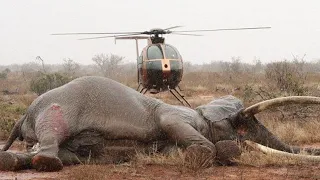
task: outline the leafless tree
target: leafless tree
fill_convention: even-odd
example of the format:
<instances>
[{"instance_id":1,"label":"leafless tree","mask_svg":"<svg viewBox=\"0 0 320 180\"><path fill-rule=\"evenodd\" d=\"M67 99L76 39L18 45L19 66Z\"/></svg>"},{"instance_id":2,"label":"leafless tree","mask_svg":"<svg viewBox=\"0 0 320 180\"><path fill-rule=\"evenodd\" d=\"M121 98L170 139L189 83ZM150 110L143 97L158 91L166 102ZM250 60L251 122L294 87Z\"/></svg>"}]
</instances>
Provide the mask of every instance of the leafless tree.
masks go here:
<instances>
[{"instance_id":1,"label":"leafless tree","mask_svg":"<svg viewBox=\"0 0 320 180\"><path fill-rule=\"evenodd\" d=\"M231 73L238 74L240 73L242 69L241 68L241 58L239 57L232 57L232 61L230 65L230 70L233 72Z\"/></svg>"},{"instance_id":2,"label":"leafless tree","mask_svg":"<svg viewBox=\"0 0 320 180\"><path fill-rule=\"evenodd\" d=\"M105 54L96 54L92 59L96 64L99 68L102 74L106 77L110 77L110 78L114 77L119 74L119 70L120 70L119 66L122 61L123 61L124 57L112 54L109 55Z\"/></svg>"},{"instance_id":3,"label":"leafless tree","mask_svg":"<svg viewBox=\"0 0 320 180\"><path fill-rule=\"evenodd\" d=\"M256 57L255 58L253 62L254 62L253 72L256 73L261 73L263 71L263 67L264 68L262 63L260 59Z\"/></svg>"},{"instance_id":4,"label":"leafless tree","mask_svg":"<svg viewBox=\"0 0 320 180\"><path fill-rule=\"evenodd\" d=\"M43 73L46 73L44 62L44 61L39 55L38 57L37 55L36 60L40 61L42 65Z\"/></svg>"},{"instance_id":5,"label":"leafless tree","mask_svg":"<svg viewBox=\"0 0 320 180\"><path fill-rule=\"evenodd\" d=\"M64 63L63 65L65 74L69 76L71 78L73 78L76 74L79 69L80 69L80 65L73 60L69 58L65 58L64 60L63 58Z\"/></svg>"},{"instance_id":6,"label":"leafless tree","mask_svg":"<svg viewBox=\"0 0 320 180\"><path fill-rule=\"evenodd\" d=\"M304 85L306 78L307 74L304 70L303 66L304 66L305 62L303 59L301 60L294 59L292 62L286 60L278 62L270 63L266 65L265 74L266 79L273 81L280 90L288 93L294 95L303 95L306 91Z\"/></svg>"}]
</instances>

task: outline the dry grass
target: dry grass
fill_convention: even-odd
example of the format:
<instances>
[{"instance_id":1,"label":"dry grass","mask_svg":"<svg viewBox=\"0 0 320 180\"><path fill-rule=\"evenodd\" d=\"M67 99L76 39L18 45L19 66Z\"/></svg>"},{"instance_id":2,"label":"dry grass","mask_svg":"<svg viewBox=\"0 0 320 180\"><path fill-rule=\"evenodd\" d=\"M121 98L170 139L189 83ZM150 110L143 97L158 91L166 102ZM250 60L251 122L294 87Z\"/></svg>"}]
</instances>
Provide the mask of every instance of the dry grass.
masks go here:
<instances>
[{"instance_id":1,"label":"dry grass","mask_svg":"<svg viewBox=\"0 0 320 180\"><path fill-rule=\"evenodd\" d=\"M180 166L184 166L185 162L184 160L184 156L183 152L179 149L175 150L177 151L173 151L168 154L161 154L157 153L149 154L138 152L134 158L133 161L133 163L139 166L140 165L152 165L150 164L157 165L169 165Z\"/></svg>"},{"instance_id":2,"label":"dry grass","mask_svg":"<svg viewBox=\"0 0 320 180\"><path fill-rule=\"evenodd\" d=\"M13 99L9 99L9 101L0 101L0 139L6 139L10 133L10 132L13 127L15 123L15 121L17 121L25 111L27 106L20 104L14 103L14 101Z\"/></svg>"},{"instance_id":3,"label":"dry grass","mask_svg":"<svg viewBox=\"0 0 320 180\"><path fill-rule=\"evenodd\" d=\"M108 179L112 177L112 179L121 179L128 178L128 174L132 178L139 178L143 177L141 170L146 168L149 166L163 166L167 167L170 166L181 169L185 168L184 157L181 151L179 150L166 155L162 154L154 154L150 155L143 153L138 152L130 163L126 163L114 165L108 164L110 165L81 165L77 166L71 170L68 174L68 179L82 180L91 179Z\"/></svg>"},{"instance_id":4,"label":"dry grass","mask_svg":"<svg viewBox=\"0 0 320 180\"><path fill-rule=\"evenodd\" d=\"M77 166L71 170L68 174L68 179L82 180L89 179L122 179L131 178L135 179L144 178L150 178L150 176L146 176L144 171L146 169L150 167L153 169L157 169L158 166L161 170L164 167L171 169L173 171L179 172L183 174L187 173L192 174L201 172L204 168L198 165L194 164L186 163L183 152L178 149L177 151L173 151L168 154L147 154L138 152L130 163L126 163L115 165L81 165ZM159 176L162 176L156 172L155 173ZM147 174L151 172L146 173Z\"/></svg>"},{"instance_id":5,"label":"dry grass","mask_svg":"<svg viewBox=\"0 0 320 180\"><path fill-rule=\"evenodd\" d=\"M27 108L37 96L33 94L27 94L23 95L19 94L15 94L13 95L0 95L0 140L2 139L6 139L10 133L11 130L14 124L25 112Z\"/></svg>"},{"instance_id":6,"label":"dry grass","mask_svg":"<svg viewBox=\"0 0 320 180\"><path fill-rule=\"evenodd\" d=\"M173 150L168 153L164 154L157 153L149 154L138 152L131 162L132 165L139 166L157 165L166 166L172 166L176 167L181 171L190 171L196 172L205 168L208 167L208 154L204 153L197 153L199 152L192 154L186 159L185 153L179 148L174 148Z\"/></svg>"},{"instance_id":7,"label":"dry grass","mask_svg":"<svg viewBox=\"0 0 320 180\"><path fill-rule=\"evenodd\" d=\"M320 142L320 136L319 132L320 122L315 120L311 120L302 124L296 122L278 123L279 125L275 130L275 134L277 134L280 138L286 142L294 144L309 144L313 143Z\"/></svg>"},{"instance_id":8,"label":"dry grass","mask_svg":"<svg viewBox=\"0 0 320 180\"><path fill-rule=\"evenodd\" d=\"M298 145L301 144L310 144L320 142L320 132L319 134L320 120L316 117L309 117L298 119L288 119L291 117L285 117L285 119L284 119L280 116L273 113L268 114L264 113L263 115L258 115L258 119L273 133L286 143Z\"/></svg>"},{"instance_id":9,"label":"dry grass","mask_svg":"<svg viewBox=\"0 0 320 180\"><path fill-rule=\"evenodd\" d=\"M192 177L203 176L215 177L217 175L212 173L212 171L219 171L218 168L221 171L229 171L225 169L220 169L221 167L214 166L210 168L206 169L196 164L189 164L185 162L183 153L179 151L177 152L173 152L169 155L155 154L150 155L138 153L135 159L129 163L114 165L80 165L72 168L68 174L68 179L77 179L81 180L88 179L132 179L149 178L153 179L153 175L159 178L163 172L163 178L170 176L173 170L175 172L171 178L176 178L178 173L180 178L183 175ZM286 167L290 166L297 167L303 167L313 165L313 163L296 160L289 158L278 157L244 149L240 158L234 160L241 166L235 170L237 170L237 172L242 169L248 169L248 167L268 168L269 167ZM241 177L246 175L242 173L238 173ZM222 173L223 178L226 173ZM157 171L161 169L158 173Z\"/></svg>"},{"instance_id":10,"label":"dry grass","mask_svg":"<svg viewBox=\"0 0 320 180\"><path fill-rule=\"evenodd\" d=\"M260 152L248 150L249 149L243 149L242 153L240 158L235 160L237 162L241 165L245 165L257 167L275 166L279 166L298 165L306 165L318 164L308 161L304 161L295 159L291 157L287 157L275 156L271 154L264 154ZM303 154L305 153L300 153Z\"/></svg>"}]
</instances>

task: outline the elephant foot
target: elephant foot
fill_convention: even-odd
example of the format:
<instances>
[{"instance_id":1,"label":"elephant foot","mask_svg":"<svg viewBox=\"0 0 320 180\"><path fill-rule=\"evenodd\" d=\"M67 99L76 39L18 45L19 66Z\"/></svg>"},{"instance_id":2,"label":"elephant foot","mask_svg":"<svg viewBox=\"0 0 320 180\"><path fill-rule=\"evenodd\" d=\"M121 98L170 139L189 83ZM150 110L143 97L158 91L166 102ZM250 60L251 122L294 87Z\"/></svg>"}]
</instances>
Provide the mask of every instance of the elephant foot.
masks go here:
<instances>
[{"instance_id":1,"label":"elephant foot","mask_svg":"<svg viewBox=\"0 0 320 180\"><path fill-rule=\"evenodd\" d=\"M14 171L23 169L27 169L31 168L31 162L32 154L28 154L20 153L17 154L9 152L4 151L0 151L0 171Z\"/></svg>"},{"instance_id":2,"label":"elephant foot","mask_svg":"<svg viewBox=\"0 0 320 180\"><path fill-rule=\"evenodd\" d=\"M185 152L185 160L187 167L188 167L192 169L206 168L212 166L216 155L216 150L213 146L213 148L210 148L206 146L200 145L195 145L195 144L188 147Z\"/></svg>"},{"instance_id":3,"label":"elephant foot","mask_svg":"<svg viewBox=\"0 0 320 180\"><path fill-rule=\"evenodd\" d=\"M19 168L18 162L18 158L15 154L3 151L0 151L0 171L11 171L18 170Z\"/></svg>"},{"instance_id":4,"label":"elephant foot","mask_svg":"<svg viewBox=\"0 0 320 180\"><path fill-rule=\"evenodd\" d=\"M216 159L219 164L222 165L234 165L237 163L233 160L241 155L241 151L238 145L235 141L229 140L225 140L223 141L218 141L215 145L217 151L217 155Z\"/></svg>"},{"instance_id":5,"label":"elephant foot","mask_svg":"<svg viewBox=\"0 0 320 180\"><path fill-rule=\"evenodd\" d=\"M60 159L56 157L51 157L39 155L35 155L32 160L32 164L33 168L34 168L38 171L49 171L47 172L57 171L61 170L63 167L63 165Z\"/></svg>"}]
</instances>

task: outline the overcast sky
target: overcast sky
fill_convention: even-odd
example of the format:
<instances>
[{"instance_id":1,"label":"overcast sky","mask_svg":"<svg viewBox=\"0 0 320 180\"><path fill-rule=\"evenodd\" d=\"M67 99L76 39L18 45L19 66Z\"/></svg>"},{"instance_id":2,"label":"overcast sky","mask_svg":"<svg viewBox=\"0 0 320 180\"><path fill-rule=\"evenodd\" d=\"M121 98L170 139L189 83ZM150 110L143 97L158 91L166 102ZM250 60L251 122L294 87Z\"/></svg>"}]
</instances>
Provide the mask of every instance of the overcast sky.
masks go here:
<instances>
[{"instance_id":1,"label":"overcast sky","mask_svg":"<svg viewBox=\"0 0 320 180\"><path fill-rule=\"evenodd\" d=\"M196 63L208 62L221 60L230 61L232 56L241 57L242 61L251 63L255 59L260 59L263 63L286 59L292 59L293 55L303 57L306 53L305 60L310 61L320 59L320 1L314 0L270 0L266 1L246 0L171 0L154 1L150 0L86 0L54 0L50 1L38 0L0 0L0 64L4 65L16 63L20 64L36 60L36 56L40 56L48 63L63 63L63 58L70 58L77 62L84 64L91 64L93 55L100 53L112 53L126 57L127 62L136 62L135 41L118 41L115 45L113 39L106 39L79 41L78 38L92 36L51 36L52 33L71 32L103 32L126 31L142 31L157 27L164 28L177 25L185 26L177 30L207 29L264 26L272 26L270 30L257 30L202 33L206 36L197 37L166 35L166 42L178 48L185 61ZM139 44L141 49L147 44L143 39Z\"/></svg>"}]
</instances>

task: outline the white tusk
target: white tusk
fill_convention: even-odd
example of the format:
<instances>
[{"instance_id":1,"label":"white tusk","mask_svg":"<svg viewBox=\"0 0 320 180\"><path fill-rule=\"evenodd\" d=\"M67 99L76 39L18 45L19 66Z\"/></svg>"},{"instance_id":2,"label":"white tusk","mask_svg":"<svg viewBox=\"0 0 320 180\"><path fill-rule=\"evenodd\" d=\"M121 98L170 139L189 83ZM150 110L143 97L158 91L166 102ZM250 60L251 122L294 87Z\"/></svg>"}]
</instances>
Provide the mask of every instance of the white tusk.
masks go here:
<instances>
[{"instance_id":1,"label":"white tusk","mask_svg":"<svg viewBox=\"0 0 320 180\"><path fill-rule=\"evenodd\" d=\"M286 157L291 158L297 160L305 161L320 162L320 156L307 155L301 154L296 154L285 152L270 148L260 144L247 140L244 143L249 146L256 150L257 150L269 155L273 155L281 157Z\"/></svg>"},{"instance_id":2,"label":"white tusk","mask_svg":"<svg viewBox=\"0 0 320 180\"><path fill-rule=\"evenodd\" d=\"M255 104L243 110L243 113L247 115L253 115L258 113L264 110L281 106L284 106L290 104L320 104L320 97L308 96L290 96L286 97L281 97L263 101Z\"/></svg>"}]
</instances>

